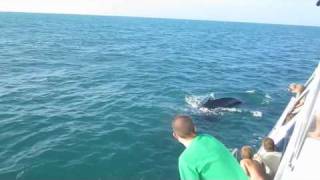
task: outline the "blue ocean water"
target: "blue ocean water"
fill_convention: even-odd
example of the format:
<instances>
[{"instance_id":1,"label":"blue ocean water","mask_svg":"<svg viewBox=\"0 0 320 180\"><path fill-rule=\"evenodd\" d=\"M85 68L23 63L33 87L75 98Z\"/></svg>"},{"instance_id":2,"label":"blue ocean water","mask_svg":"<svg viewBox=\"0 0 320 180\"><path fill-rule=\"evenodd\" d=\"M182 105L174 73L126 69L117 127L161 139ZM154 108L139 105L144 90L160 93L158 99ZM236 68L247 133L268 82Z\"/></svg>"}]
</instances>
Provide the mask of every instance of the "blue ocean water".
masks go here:
<instances>
[{"instance_id":1,"label":"blue ocean water","mask_svg":"<svg viewBox=\"0 0 320 180\"><path fill-rule=\"evenodd\" d=\"M292 82L303 83L309 76L319 60L320 34L320 27L309 27L220 22L113 17L14 13L0 13L0 179L57 180L119 179L148 180L178 179L177 160L184 147L172 138L170 125L172 117L178 114L188 114L192 116L200 132L213 135L223 142L228 148L238 148L246 144L257 147L262 139L269 131L282 112L290 97L286 87ZM209 111L199 108L199 103L208 96L221 97L236 97L244 102L241 107Z\"/></svg>"}]
</instances>

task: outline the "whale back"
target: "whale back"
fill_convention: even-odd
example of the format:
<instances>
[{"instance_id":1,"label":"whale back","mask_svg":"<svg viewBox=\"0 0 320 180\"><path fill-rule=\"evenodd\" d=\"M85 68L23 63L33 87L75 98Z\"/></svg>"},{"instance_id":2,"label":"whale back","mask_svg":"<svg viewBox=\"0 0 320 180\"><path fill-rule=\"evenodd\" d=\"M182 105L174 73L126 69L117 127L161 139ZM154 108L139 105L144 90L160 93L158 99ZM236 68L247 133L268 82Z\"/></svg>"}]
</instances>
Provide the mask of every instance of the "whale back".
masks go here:
<instances>
[{"instance_id":1,"label":"whale back","mask_svg":"<svg viewBox=\"0 0 320 180\"><path fill-rule=\"evenodd\" d=\"M220 107L228 108L229 107L233 107L241 104L242 102L239 100L235 98L231 98L227 97L225 98L221 98L217 99L209 98L205 103L204 102L202 106L209 109L214 109Z\"/></svg>"}]
</instances>

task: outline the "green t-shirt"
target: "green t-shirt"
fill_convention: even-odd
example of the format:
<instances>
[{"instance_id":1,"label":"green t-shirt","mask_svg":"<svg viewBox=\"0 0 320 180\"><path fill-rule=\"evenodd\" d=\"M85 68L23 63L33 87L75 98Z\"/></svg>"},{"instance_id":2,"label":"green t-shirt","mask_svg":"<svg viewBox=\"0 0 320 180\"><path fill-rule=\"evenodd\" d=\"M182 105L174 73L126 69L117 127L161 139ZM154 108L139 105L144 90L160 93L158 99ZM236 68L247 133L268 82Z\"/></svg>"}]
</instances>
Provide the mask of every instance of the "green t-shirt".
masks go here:
<instances>
[{"instance_id":1,"label":"green t-shirt","mask_svg":"<svg viewBox=\"0 0 320 180\"><path fill-rule=\"evenodd\" d=\"M187 147L179 157L179 171L181 180L247 180L248 178L242 169L237 161L223 144L213 137L209 135L197 135L192 141L189 147Z\"/></svg>"}]
</instances>

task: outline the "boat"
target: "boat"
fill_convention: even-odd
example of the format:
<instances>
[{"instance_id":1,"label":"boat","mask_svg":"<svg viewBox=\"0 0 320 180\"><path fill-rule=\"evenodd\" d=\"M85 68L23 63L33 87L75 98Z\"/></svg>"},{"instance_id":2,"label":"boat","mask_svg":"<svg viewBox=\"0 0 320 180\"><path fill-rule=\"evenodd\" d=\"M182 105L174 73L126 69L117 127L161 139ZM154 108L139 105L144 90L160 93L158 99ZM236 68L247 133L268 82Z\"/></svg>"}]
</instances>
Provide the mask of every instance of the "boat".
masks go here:
<instances>
[{"instance_id":1,"label":"boat","mask_svg":"<svg viewBox=\"0 0 320 180\"><path fill-rule=\"evenodd\" d=\"M309 136L309 133L314 130L316 125L315 114L320 112L320 62L310 77L304 85L304 91L297 97L292 97L286 107L282 114L267 136L273 139L278 148L278 151L282 152L282 157L277 171L274 177L274 180L299 180L303 179L312 180L320 180L320 174L317 162L320 162L320 139L314 138ZM288 122L288 118L294 109L296 104L303 98L304 102L299 111ZM257 154L262 154L264 150L261 146Z\"/></svg>"}]
</instances>

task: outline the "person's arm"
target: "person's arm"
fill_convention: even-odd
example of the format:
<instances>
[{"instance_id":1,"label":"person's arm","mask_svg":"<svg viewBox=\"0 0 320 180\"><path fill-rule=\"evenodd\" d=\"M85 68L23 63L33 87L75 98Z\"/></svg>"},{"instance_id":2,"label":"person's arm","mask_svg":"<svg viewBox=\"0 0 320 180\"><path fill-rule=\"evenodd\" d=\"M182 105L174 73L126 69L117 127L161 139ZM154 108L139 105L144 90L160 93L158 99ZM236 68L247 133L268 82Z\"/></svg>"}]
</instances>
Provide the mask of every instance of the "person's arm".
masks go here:
<instances>
[{"instance_id":1,"label":"person's arm","mask_svg":"<svg viewBox=\"0 0 320 180\"><path fill-rule=\"evenodd\" d=\"M261 164L263 164L262 158L261 155L260 155L257 153L253 156L253 160L255 160Z\"/></svg>"},{"instance_id":2,"label":"person's arm","mask_svg":"<svg viewBox=\"0 0 320 180\"><path fill-rule=\"evenodd\" d=\"M191 166L186 163L187 162L181 161L179 159L179 167L180 179L183 180L199 180L200 178L199 174L196 170L195 168L189 167Z\"/></svg>"},{"instance_id":3,"label":"person's arm","mask_svg":"<svg viewBox=\"0 0 320 180\"><path fill-rule=\"evenodd\" d=\"M295 108L298 108L304 105L304 99L301 99L295 106Z\"/></svg>"},{"instance_id":4,"label":"person's arm","mask_svg":"<svg viewBox=\"0 0 320 180\"><path fill-rule=\"evenodd\" d=\"M247 176L249 176L249 173L246 167L244 160L241 160L240 163L240 165L244 171Z\"/></svg>"}]
</instances>

